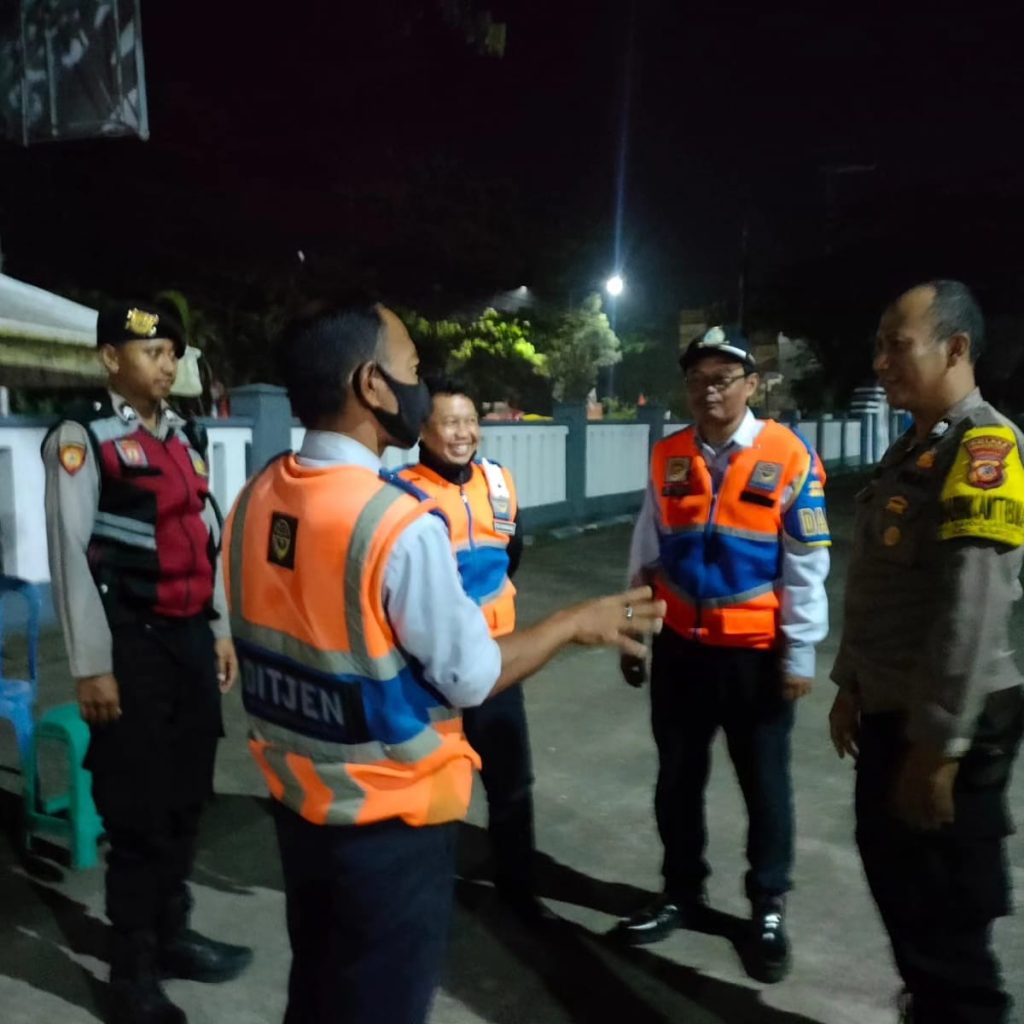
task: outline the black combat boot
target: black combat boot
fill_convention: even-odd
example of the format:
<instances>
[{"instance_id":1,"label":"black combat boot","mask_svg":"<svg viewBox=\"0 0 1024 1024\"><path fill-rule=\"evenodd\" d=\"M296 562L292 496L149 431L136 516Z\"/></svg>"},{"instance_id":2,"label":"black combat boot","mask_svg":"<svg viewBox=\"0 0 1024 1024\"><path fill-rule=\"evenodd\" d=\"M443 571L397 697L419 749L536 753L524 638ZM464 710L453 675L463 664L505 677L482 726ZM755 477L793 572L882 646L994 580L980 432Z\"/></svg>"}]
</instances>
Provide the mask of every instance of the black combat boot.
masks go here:
<instances>
[{"instance_id":1,"label":"black combat boot","mask_svg":"<svg viewBox=\"0 0 1024 1024\"><path fill-rule=\"evenodd\" d=\"M230 980L241 974L251 963L254 951L249 947L222 942L203 936L187 926L191 907L191 898L186 887L168 901L160 918L158 934L159 943L158 965L163 978L176 978L202 982L221 982Z\"/></svg>"},{"instance_id":2,"label":"black combat boot","mask_svg":"<svg viewBox=\"0 0 1024 1024\"><path fill-rule=\"evenodd\" d=\"M115 932L112 939L108 1013L107 1018L108 1024L187 1024L186 1014L169 1000L161 986L156 966L156 939L152 931Z\"/></svg>"}]
</instances>

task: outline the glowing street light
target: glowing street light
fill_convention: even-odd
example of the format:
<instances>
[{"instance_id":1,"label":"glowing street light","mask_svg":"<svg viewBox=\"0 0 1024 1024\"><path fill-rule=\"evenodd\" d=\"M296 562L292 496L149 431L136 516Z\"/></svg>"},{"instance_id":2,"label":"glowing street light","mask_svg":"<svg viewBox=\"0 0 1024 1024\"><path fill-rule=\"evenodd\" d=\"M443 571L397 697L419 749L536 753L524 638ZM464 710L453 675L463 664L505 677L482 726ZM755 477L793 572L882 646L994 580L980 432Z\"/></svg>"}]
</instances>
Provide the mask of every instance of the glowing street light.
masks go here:
<instances>
[{"instance_id":1,"label":"glowing street light","mask_svg":"<svg viewBox=\"0 0 1024 1024\"><path fill-rule=\"evenodd\" d=\"M625 282L621 275L616 273L607 280L605 284L605 289L609 296L616 298L623 293L625 286Z\"/></svg>"}]
</instances>

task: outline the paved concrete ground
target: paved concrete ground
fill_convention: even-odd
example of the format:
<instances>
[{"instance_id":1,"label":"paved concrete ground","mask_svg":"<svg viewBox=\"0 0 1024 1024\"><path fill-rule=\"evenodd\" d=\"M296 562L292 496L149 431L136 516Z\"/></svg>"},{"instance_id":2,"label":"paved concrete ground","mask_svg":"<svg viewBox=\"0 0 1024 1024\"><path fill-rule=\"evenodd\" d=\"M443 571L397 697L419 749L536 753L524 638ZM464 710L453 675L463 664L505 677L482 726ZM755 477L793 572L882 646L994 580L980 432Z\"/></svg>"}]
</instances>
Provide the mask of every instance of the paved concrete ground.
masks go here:
<instances>
[{"instance_id":1,"label":"paved concrete ground","mask_svg":"<svg viewBox=\"0 0 1024 1024\"><path fill-rule=\"evenodd\" d=\"M583 650L568 652L527 687L536 766L536 810L542 893L567 923L545 938L524 932L495 909L486 880L482 800L477 799L461 841L462 874L447 973L433 1013L433 1024L647 1024L733 1022L737 1024L880 1024L894 1019L891 1002L897 983L852 843L851 766L834 758L824 726L832 690L826 679L837 636L821 652L818 688L801 706L794 744L798 829L797 888L789 903L796 958L792 975L778 986L764 987L746 978L734 941L747 909L741 890L744 813L723 746L718 748L709 794L711 898L720 915L719 934L677 933L658 946L623 952L602 937L614 921L659 888L659 851L651 811L655 757L647 720L647 696L622 684L611 655ZM264 1024L281 1020L289 959L280 872L260 779L245 750L240 699L233 693L226 704L229 734L220 751L216 800L206 815L195 877L197 925L211 934L255 946L253 969L236 981L219 987L172 981L167 988L195 1024ZM68 872L53 849L46 859L19 857L12 842L20 784L12 738L0 733L0 811L8 829L0 838L0 1019L6 1024L96 1022L106 974L101 870ZM616 588L622 578L629 530L619 525L563 541L541 540L527 551L519 582L522 617L529 621L564 603ZM996 935L1015 997L1024 1004L1024 917L1001 922ZM44 646L42 708L66 700L70 692L60 642L51 636ZM838 482L831 495L836 532L834 621L847 549L850 482ZM1015 836L1009 846L1018 890L1024 889L1024 844ZM1018 820L1024 813L1024 785L1018 775L1013 794Z\"/></svg>"}]
</instances>

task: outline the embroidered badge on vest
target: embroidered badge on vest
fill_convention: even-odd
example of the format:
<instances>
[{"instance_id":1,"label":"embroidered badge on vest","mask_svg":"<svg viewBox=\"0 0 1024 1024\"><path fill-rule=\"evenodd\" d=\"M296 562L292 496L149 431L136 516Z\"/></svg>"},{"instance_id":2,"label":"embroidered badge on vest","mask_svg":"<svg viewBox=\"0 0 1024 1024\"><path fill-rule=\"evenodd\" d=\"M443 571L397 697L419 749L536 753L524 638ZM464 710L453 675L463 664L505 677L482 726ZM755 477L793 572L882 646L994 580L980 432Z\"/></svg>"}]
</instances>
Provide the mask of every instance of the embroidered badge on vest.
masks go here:
<instances>
[{"instance_id":1,"label":"embroidered badge on vest","mask_svg":"<svg viewBox=\"0 0 1024 1024\"><path fill-rule=\"evenodd\" d=\"M1013 441L989 434L965 440L964 445L971 459L966 481L972 486L986 490L998 487L1005 481L1005 459L1014 446Z\"/></svg>"},{"instance_id":2,"label":"embroidered badge on vest","mask_svg":"<svg viewBox=\"0 0 1024 1024\"><path fill-rule=\"evenodd\" d=\"M209 475L206 461L203 458L198 452L190 448L188 450L191 462L197 475L205 478Z\"/></svg>"},{"instance_id":3,"label":"embroidered badge on vest","mask_svg":"<svg viewBox=\"0 0 1024 1024\"><path fill-rule=\"evenodd\" d=\"M59 446L59 461L64 470L70 475L74 475L85 465L86 449L84 445L76 443L68 443Z\"/></svg>"},{"instance_id":4,"label":"embroidered badge on vest","mask_svg":"<svg viewBox=\"0 0 1024 1024\"><path fill-rule=\"evenodd\" d=\"M268 550L268 561L274 564L290 570L294 569L298 522L297 518L281 513L272 514Z\"/></svg>"},{"instance_id":5,"label":"embroidered badge on vest","mask_svg":"<svg viewBox=\"0 0 1024 1024\"><path fill-rule=\"evenodd\" d=\"M781 477L782 469L782 464L769 462L757 462L749 479L746 486L760 491L771 492L775 490Z\"/></svg>"},{"instance_id":6,"label":"embroidered badge on vest","mask_svg":"<svg viewBox=\"0 0 1024 1024\"><path fill-rule=\"evenodd\" d=\"M137 440L130 438L123 438L113 441L121 461L126 467L136 468L148 466L148 458L142 444Z\"/></svg>"},{"instance_id":7,"label":"embroidered badge on vest","mask_svg":"<svg viewBox=\"0 0 1024 1024\"><path fill-rule=\"evenodd\" d=\"M691 457L672 457L667 460L662 491L662 496L679 496L688 494L692 461Z\"/></svg>"}]
</instances>

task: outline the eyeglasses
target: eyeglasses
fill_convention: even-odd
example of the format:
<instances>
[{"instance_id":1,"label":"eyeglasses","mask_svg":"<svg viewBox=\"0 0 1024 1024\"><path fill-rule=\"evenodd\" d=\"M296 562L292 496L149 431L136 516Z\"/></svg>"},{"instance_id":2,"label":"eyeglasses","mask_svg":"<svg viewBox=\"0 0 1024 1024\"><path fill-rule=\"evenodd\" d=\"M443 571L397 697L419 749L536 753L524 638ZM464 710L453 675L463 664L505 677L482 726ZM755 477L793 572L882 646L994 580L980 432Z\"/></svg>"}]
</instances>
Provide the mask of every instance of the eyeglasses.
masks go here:
<instances>
[{"instance_id":1,"label":"eyeglasses","mask_svg":"<svg viewBox=\"0 0 1024 1024\"><path fill-rule=\"evenodd\" d=\"M700 375L686 375L685 380L685 386L689 391L698 392L711 388L717 393L721 394L727 391L734 383L747 377L747 372L729 377L711 377Z\"/></svg>"}]
</instances>

